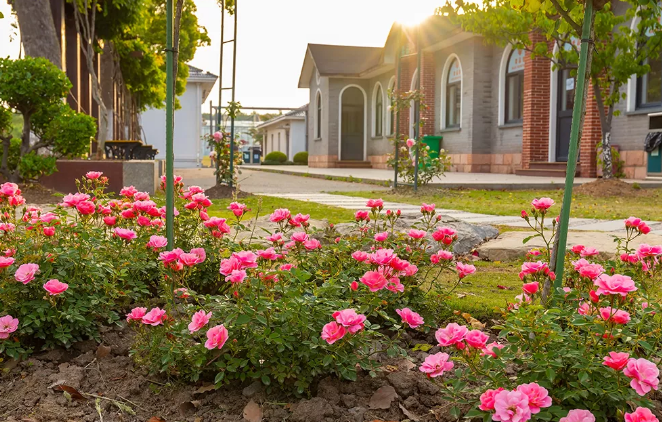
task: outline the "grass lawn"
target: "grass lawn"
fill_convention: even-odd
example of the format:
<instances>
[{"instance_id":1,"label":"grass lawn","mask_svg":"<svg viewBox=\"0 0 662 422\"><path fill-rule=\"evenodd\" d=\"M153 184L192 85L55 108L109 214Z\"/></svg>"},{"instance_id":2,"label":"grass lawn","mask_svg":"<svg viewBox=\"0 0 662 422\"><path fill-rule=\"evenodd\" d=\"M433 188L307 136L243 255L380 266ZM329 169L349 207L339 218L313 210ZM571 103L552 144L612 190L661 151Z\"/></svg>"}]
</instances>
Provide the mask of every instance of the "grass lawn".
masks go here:
<instances>
[{"instance_id":1,"label":"grass lawn","mask_svg":"<svg viewBox=\"0 0 662 422\"><path fill-rule=\"evenodd\" d=\"M560 204L562 200L563 190L532 190L510 191L472 190L452 190L433 188L423 188L415 195L410 187L396 191L354 192L333 192L333 193L351 196L381 198L385 200L412 204L429 203L435 203L438 208L499 215L519 215L522 209L530 209L530 203L533 198L540 197L549 197L555 200L558 204L551 210L556 213L560 212ZM644 194L635 198L614 196L597 198L584 195L573 195L572 217L578 217L602 219L617 219L626 218L633 215L645 220L662 221L662 189L646 189Z\"/></svg>"},{"instance_id":2,"label":"grass lawn","mask_svg":"<svg viewBox=\"0 0 662 422\"><path fill-rule=\"evenodd\" d=\"M255 217L255 213L259 210L260 216L271 214L275 209L282 208L287 208L294 214L298 213L309 214L314 219L325 219L334 224L346 222L352 222L354 219L354 212L346 209L309 202L266 196L249 196L251 197L242 198L238 201L244 203L252 210L248 215L249 219ZM229 199L220 200L216 198L209 210L209 215L227 218L233 217L232 213L226 208L233 201Z\"/></svg>"}]
</instances>

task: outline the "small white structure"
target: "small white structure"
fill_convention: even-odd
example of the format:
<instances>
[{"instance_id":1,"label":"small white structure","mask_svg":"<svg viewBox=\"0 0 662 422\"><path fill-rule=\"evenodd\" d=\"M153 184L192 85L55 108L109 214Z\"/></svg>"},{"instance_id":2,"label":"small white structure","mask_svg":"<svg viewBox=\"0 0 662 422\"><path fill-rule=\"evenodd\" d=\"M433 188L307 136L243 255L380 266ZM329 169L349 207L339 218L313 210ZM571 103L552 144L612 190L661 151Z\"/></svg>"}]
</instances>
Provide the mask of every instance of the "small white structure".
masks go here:
<instances>
[{"instance_id":1,"label":"small white structure","mask_svg":"<svg viewBox=\"0 0 662 422\"><path fill-rule=\"evenodd\" d=\"M308 103L298 109L269 120L257 126L263 132L263 158L269 153L275 151L280 151L286 154L289 161L292 161L295 154L303 151L307 151L307 134L306 130L308 109Z\"/></svg>"},{"instance_id":2,"label":"small white structure","mask_svg":"<svg viewBox=\"0 0 662 422\"><path fill-rule=\"evenodd\" d=\"M208 149L202 139L202 113L201 106L206 100L218 77L188 64L189 72L186 86L186 90L182 96L178 97L180 108L175 110L175 128L173 137L174 157L175 167L186 168L200 167L202 159ZM165 109L154 109L150 108L141 114L141 124L144 132L143 142L159 150L156 159L165 159L166 119Z\"/></svg>"}]
</instances>

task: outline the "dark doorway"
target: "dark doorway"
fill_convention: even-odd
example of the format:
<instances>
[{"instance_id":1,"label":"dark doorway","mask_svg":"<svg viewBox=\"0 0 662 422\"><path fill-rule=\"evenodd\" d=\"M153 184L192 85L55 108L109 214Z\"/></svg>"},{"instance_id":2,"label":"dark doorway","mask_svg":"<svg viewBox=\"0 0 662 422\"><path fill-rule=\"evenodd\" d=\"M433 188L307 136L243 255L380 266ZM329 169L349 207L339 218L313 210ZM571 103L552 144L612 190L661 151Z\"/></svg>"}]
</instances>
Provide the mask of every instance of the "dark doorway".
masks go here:
<instances>
[{"instance_id":1,"label":"dark doorway","mask_svg":"<svg viewBox=\"0 0 662 422\"><path fill-rule=\"evenodd\" d=\"M341 105L342 103L341 118L341 160L357 160L362 161L364 157L364 97L362 91L358 88L354 87L348 87L342 94Z\"/></svg>"},{"instance_id":2,"label":"dark doorway","mask_svg":"<svg viewBox=\"0 0 662 422\"><path fill-rule=\"evenodd\" d=\"M561 69L558 73L559 77L558 84L557 117L556 144L556 162L567 162L569 149L571 128L575 94L576 82L575 76L571 76L571 69Z\"/></svg>"}]
</instances>

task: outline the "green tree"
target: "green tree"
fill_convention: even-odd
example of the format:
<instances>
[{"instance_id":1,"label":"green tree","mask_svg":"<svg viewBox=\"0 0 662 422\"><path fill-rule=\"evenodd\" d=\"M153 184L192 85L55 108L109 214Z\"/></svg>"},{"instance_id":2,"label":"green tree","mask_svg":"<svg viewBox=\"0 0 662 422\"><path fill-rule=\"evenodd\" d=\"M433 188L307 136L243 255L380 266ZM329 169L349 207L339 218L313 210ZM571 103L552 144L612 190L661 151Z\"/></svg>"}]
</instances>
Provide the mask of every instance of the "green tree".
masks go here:
<instances>
[{"instance_id":1,"label":"green tree","mask_svg":"<svg viewBox=\"0 0 662 422\"><path fill-rule=\"evenodd\" d=\"M515 48L528 50L535 56L548 58L556 68L569 68L576 72L579 59L579 40L581 36L581 24L584 14L584 5L571 0L560 3L556 0L500 0L478 3L471 3L459 0L453 5L449 3L438 12L450 15L465 30L483 35L486 42L503 46L509 44ZM592 54L588 71L601 119L603 178L612 178L611 139L611 128L616 105L624 95L621 90L633 74L639 76L646 74L651 68L644 60L658 58L662 41L662 34L659 29L660 8L653 3L640 4L639 0L628 0L626 13L615 14L610 3L596 5ZM537 31L547 37L545 42L532 43L528 35L533 31ZM640 22L632 29L628 23L634 18ZM553 42L558 48L550 50L547 41Z\"/></svg>"}]
</instances>

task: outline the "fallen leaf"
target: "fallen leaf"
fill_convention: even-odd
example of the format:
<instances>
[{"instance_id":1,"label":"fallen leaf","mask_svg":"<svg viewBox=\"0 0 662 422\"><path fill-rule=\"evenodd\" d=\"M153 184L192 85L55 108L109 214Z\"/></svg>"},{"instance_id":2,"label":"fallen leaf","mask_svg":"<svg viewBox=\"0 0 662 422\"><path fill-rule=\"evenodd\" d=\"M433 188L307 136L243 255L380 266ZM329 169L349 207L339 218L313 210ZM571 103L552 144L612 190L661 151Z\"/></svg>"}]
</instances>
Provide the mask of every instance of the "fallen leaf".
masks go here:
<instances>
[{"instance_id":1,"label":"fallen leaf","mask_svg":"<svg viewBox=\"0 0 662 422\"><path fill-rule=\"evenodd\" d=\"M396 363L399 369L404 371L408 371L416 367L416 365L410 360L405 358L400 360Z\"/></svg>"},{"instance_id":2,"label":"fallen leaf","mask_svg":"<svg viewBox=\"0 0 662 422\"><path fill-rule=\"evenodd\" d=\"M389 409L393 400L397 397L397 393L393 387L389 385L380 387L371 397L369 403L369 407L372 409Z\"/></svg>"},{"instance_id":3,"label":"fallen leaf","mask_svg":"<svg viewBox=\"0 0 662 422\"><path fill-rule=\"evenodd\" d=\"M495 286L499 289L504 290L510 290L510 288L506 286L500 285Z\"/></svg>"},{"instance_id":4,"label":"fallen leaf","mask_svg":"<svg viewBox=\"0 0 662 422\"><path fill-rule=\"evenodd\" d=\"M210 384L208 385L204 385L198 388L193 394L202 394L211 391L216 390L216 385L214 384Z\"/></svg>"},{"instance_id":5,"label":"fallen leaf","mask_svg":"<svg viewBox=\"0 0 662 422\"><path fill-rule=\"evenodd\" d=\"M97 349L96 352L96 357L97 359L101 359L109 355L112 349L110 346L106 346L102 344L100 344Z\"/></svg>"},{"instance_id":6,"label":"fallen leaf","mask_svg":"<svg viewBox=\"0 0 662 422\"><path fill-rule=\"evenodd\" d=\"M53 390L67 392L73 399L80 400L87 400L81 393L74 388L70 386L62 384L53 387Z\"/></svg>"},{"instance_id":7,"label":"fallen leaf","mask_svg":"<svg viewBox=\"0 0 662 422\"><path fill-rule=\"evenodd\" d=\"M398 371L398 367L396 366L390 365L386 365L383 369L389 372L394 372Z\"/></svg>"},{"instance_id":8,"label":"fallen leaf","mask_svg":"<svg viewBox=\"0 0 662 422\"><path fill-rule=\"evenodd\" d=\"M457 297L461 299L462 298L466 297L468 295L465 293L459 293L458 292Z\"/></svg>"},{"instance_id":9,"label":"fallen leaf","mask_svg":"<svg viewBox=\"0 0 662 422\"><path fill-rule=\"evenodd\" d=\"M153 416L146 422L166 422L164 418Z\"/></svg>"},{"instance_id":10,"label":"fallen leaf","mask_svg":"<svg viewBox=\"0 0 662 422\"><path fill-rule=\"evenodd\" d=\"M186 416L200 406L201 402L196 400L197 401L190 401L184 402L180 404L179 409L180 416L184 417Z\"/></svg>"},{"instance_id":11,"label":"fallen leaf","mask_svg":"<svg viewBox=\"0 0 662 422\"><path fill-rule=\"evenodd\" d=\"M243 418L248 422L261 422L263 415L261 407L251 399L245 407L243 411Z\"/></svg>"},{"instance_id":12,"label":"fallen leaf","mask_svg":"<svg viewBox=\"0 0 662 422\"><path fill-rule=\"evenodd\" d=\"M405 416L411 420L411 421L416 422L420 421L420 419L418 416L407 409L401 404L399 404L399 406Z\"/></svg>"}]
</instances>

